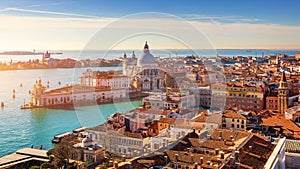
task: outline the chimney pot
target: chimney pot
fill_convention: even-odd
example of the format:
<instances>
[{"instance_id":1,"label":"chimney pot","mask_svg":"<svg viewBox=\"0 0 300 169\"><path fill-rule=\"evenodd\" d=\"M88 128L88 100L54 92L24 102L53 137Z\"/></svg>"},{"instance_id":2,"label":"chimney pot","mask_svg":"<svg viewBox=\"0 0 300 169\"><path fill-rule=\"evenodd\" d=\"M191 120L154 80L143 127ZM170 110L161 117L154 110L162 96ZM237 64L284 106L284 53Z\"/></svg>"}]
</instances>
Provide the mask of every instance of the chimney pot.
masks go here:
<instances>
[{"instance_id":1,"label":"chimney pot","mask_svg":"<svg viewBox=\"0 0 300 169\"><path fill-rule=\"evenodd\" d=\"M203 157L200 157L200 167L203 163Z\"/></svg>"},{"instance_id":2,"label":"chimney pot","mask_svg":"<svg viewBox=\"0 0 300 169\"><path fill-rule=\"evenodd\" d=\"M224 152L221 152L221 159L224 159Z\"/></svg>"},{"instance_id":3,"label":"chimney pot","mask_svg":"<svg viewBox=\"0 0 300 169\"><path fill-rule=\"evenodd\" d=\"M235 151L235 160L236 162L240 162L239 157L239 151Z\"/></svg>"},{"instance_id":4,"label":"chimney pot","mask_svg":"<svg viewBox=\"0 0 300 169\"><path fill-rule=\"evenodd\" d=\"M230 167L233 168L234 166L234 157L231 156L230 159Z\"/></svg>"}]
</instances>

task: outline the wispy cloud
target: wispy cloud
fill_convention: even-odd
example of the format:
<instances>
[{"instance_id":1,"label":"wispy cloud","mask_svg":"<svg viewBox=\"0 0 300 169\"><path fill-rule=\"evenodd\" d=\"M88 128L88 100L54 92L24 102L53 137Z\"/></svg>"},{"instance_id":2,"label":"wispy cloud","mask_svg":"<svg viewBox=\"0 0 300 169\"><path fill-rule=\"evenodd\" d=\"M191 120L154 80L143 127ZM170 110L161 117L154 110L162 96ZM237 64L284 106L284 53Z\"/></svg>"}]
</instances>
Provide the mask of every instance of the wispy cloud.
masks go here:
<instances>
[{"instance_id":1,"label":"wispy cloud","mask_svg":"<svg viewBox=\"0 0 300 169\"><path fill-rule=\"evenodd\" d=\"M52 3L40 4L34 4L26 6L27 7L31 8L29 7L35 7L48 6L55 6L59 5L66 4L66 2L54 2L56 3Z\"/></svg>"},{"instance_id":2,"label":"wispy cloud","mask_svg":"<svg viewBox=\"0 0 300 169\"><path fill-rule=\"evenodd\" d=\"M262 21L261 19L255 18L248 18L241 16L211 16L207 15L189 14L186 14L182 15L182 17L188 20L197 20L202 21L219 22L225 22L242 23L252 23Z\"/></svg>"},{"instance_id":3,"label":"wispy cloud","mask_svg":"<svg viewBox=\"0 0 300 169\"><path fill-rule=\"evenodd\" d=\"M3 8L5 9L0 9L0 12L7 12L11 11L24 12L29 13L46 14L51 15L68 16L76 17L93 18L101 18L98 16L88 15L72 13L59 12L53 11L37 10L26 9L20 8Z\"/></svg>"}]
</instances>

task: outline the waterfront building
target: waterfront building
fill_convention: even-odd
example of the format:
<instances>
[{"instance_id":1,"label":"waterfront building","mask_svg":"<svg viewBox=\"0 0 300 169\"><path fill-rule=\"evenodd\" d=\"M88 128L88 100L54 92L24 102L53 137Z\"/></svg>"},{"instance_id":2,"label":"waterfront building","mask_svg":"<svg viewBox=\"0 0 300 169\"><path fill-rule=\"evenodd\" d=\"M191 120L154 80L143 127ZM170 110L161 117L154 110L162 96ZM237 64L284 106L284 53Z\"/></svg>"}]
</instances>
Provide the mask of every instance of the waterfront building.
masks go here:
<instances>
[{"instance_id":1,"label":"waterfront building","mask_svg":"<svg viewBox=\"0 0 300 169\"><path fill-rule=\"evenodd\" d=\"M125 88L129 89L131 86L131 77L123 75L122 71L107 71L109 72L101 71L94 71L94 73L91 69L87 69L80 77L80 85L84 86L103 87L110 87L114 89L117 88Z\"/></svg>"},{"instance_id":2,"label":"waterfront building","mask_svg":"<svg viewBox=\"0 0 300 169\"><path fill-rule=\"evenodd\" d=\"M32 166L38 165L38 166L45 162L49 162L49 158L47 155L47 150L36 149L32 148L24 148L19 150L18 150L14 153L4 156L0 158L0 168L3 169L13 169L28 168Z\"/></svg>"},{"instance_id":3,"label":"waterfront building","mask_svg":"<svg viewBox=\"0 0 300 169\"><path fill-rule=\"evenodd\" d=\"M128 97L128 90L120 88L112 90L111 87L101 87L81 86L79 85L67 86L57 89L46 91L46 87L42 83L40 79L34 86L33 92L31 94L31 101L29 104L30 107L48 107L62 105L85 104L93 104L109 102L120 100Z\"/></svg>"},{"instance_id":4,"label":"waterfront building","mask_svg":"<svg viewBox=\"0 0 300 169\"><path fill-rule=\"evenodd\" d=\"M132 78L132 86L140 91L162 91L164 88L164 71L160 70L157 65L156 59L150 52L148 45L146 41L144 48L142 56L138 58L135 63L135 55L133 55L131 59L127 58L127 56L124 60L123 67L123 73L128 76Z\"/></svg>"}]
</instances>

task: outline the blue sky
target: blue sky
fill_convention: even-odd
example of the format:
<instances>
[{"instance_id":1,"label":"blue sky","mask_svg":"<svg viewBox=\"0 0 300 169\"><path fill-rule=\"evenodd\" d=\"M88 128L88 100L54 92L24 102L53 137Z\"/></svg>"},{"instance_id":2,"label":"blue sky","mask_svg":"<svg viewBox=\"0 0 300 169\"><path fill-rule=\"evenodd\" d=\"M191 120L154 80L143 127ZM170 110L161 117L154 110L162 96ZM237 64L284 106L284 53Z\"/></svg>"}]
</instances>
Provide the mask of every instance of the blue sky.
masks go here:
<instances>
[{"instance_id":1,"label":"blue sky","mask_svg":"<svg viewBox=\"0 0 300 169\"><path fill-rule=\"evenodd\" d=\"M181 1L177 0L169 1L165 0L133 1L80 0L64 1L59 1L47 0L43 1L31 0L2 0L0 3L0 21L8 26L0 29L0 33L8 40L1 50L22 49L29 49L30 45L24 43L30 38L33 46L42 49L50 48L73 49L78 49L83 48L86 43L99 29L121 17L135 13L148 12L161 12L171 14L187 20L203 31L208 37L216 48L296 48L300 47L299 43L295 39L299 37L300 23L300 10L298 10L300 1L294 0L279 1L269 0L245 0L241 1L231 0L221 0L217 1L207 0L201 0ZM55 40L58 39L61 43L59 46ZM209 29L216 26L221 29ZM206 23L213 23L211 26ZM131 45L127 47L136 47ZM137 28L141 25L136 25Z\"/></svg>"}]
</instances>

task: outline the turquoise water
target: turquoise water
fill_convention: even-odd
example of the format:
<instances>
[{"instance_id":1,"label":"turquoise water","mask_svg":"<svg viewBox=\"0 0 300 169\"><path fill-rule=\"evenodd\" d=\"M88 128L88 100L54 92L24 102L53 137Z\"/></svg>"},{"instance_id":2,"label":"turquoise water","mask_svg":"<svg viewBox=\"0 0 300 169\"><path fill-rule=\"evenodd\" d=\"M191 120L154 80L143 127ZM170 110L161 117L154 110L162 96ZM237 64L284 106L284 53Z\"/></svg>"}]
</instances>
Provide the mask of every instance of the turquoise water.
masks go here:
<instances>
[{"instance_id":1,"label":"turquoise water","mask_svg":"<svg viewBox=\"0 0 300 169\"><path fill-rule=\"evenodd\" d=\"M120 112L124 112L139 106L141 101L122 103L81 107L75 110L61 110L43 109L21 110L20 107L24 102L28 102L30 98L28 92L30 90L37 79L41 78L45 84L48 80L50 83L50 88L54 88L78 82L78 78L82 72L86 70L86 68L81 68L77 69L65 69L33 70L11 71L0 71L0 102L5 102L5 107L0 109L0 156L2 156L13 152L21 148L33 146L38 147L43 144L43 148L48 149L52 147L51 140L54 135L70 131L81 126L86 126L91 127L103 123L109 115L118 111ZM91 69L106 70L115 70L120 68L110 67L104 67L102 68L93 68ZM16 99L12 99L13 91L14 89L16 92ZM59 80L62 85L57 85ZM22 83L23 87L20 87L20 83Z\"/></svg>"}]
</instances>

